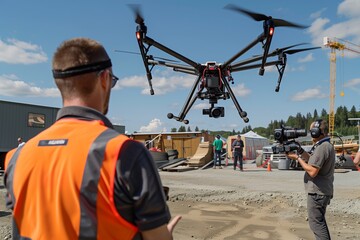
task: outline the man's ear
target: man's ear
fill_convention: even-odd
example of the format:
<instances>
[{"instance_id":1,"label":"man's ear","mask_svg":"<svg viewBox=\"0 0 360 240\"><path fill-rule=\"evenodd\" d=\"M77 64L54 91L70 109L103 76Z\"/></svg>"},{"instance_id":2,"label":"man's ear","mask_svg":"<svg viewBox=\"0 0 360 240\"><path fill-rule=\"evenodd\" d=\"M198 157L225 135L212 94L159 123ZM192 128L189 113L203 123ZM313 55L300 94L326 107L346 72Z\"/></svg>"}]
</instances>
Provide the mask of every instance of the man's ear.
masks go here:
<instances>
[{"instance_id":1,"label":"man's ear","mask_svg":"<svg viewBox=\"0 0 360 240\"><path fill-rule=\"evenodd\" d=\"M108 83L109 85L109 82L107 78L107 73L106 71L102 71L100 75L99 75L101 87L104 89L106 89L107 85Z\"/></svg>"}]
</instances>

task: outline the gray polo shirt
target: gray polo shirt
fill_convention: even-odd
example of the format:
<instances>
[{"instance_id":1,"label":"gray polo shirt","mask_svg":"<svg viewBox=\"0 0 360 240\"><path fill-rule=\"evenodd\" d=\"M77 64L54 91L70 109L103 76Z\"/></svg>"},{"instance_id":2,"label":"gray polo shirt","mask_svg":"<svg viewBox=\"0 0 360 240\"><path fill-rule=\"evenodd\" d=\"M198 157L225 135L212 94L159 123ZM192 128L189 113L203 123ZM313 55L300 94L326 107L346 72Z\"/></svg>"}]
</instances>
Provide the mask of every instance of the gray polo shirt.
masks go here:
<instances>
[{"instance_id":1,"label":"gray polo shirt","mask_svg":"<svg viewBox=\"0 0 360 240\"><path fill-rule=\"evenodd\" d=\"M335 151L333 146L329 141L325 141L318 146L317 146L313 152L310 156L308 163L309 164L320 169L318 173L314 178L310 177L308 173L305 171L304 179L305 189L306 193L313 193L321 195L325 195L332 196L333 194L334 169L335 167Z\"/></svg>"}]
</instances>

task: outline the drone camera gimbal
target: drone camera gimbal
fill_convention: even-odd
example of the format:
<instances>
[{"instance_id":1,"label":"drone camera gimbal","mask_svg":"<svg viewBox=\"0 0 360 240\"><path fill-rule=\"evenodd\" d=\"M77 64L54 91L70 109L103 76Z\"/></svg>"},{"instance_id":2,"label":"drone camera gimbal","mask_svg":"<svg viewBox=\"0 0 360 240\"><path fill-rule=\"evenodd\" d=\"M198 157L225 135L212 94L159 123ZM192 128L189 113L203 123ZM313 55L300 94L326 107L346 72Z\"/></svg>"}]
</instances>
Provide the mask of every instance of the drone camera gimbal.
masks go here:
<instances>
[{"instance_id":1,"label":"drone camera gimbal","mask_svg":"<svg viewBox=\"0 0 360 240\"><path fill-rule=\"evenodd\" d=\"M139 11L139 6L132 6L136 17L135 22L137 23L136 34L137 41L145 68L150 90L150 94L153 95L152 78L151 72L154 66L158 65L163 66L170 67L175 71L197 76L184 105L178 116L176 116L172 113L168 113L167 117L188 124L189 122L185 117L197 99L203 100L207 99L210 105L210 109L203 109L203 115L207 115L214 118L225 117L225 107L216 107L218 100L226 100L231 98L240 116L245 123L249 122L246 112L242 110L228 82L235 83L230 73L259 68L259 75L264 75L265 67L272 66L276 66L279 72L279 76L275 92L279 91L281 82L286 65L286 55L309 50L320 48L318 47L290 50L287 49L303 44L298 44L283 48L277 49L269 53L270 47L274 33L276 27L286 26L284 27L306 28L306 27L280 19L276 19L262 14L251 12L233 5L227 5L225 8L239 12L252 18L256 21L263 21L263 31L257 38L224 63L220 64L213 61L200 64L182 55L152 39L147 36L147 28L144 23L144 20ZM180 60L183 63L177 63L171 60L159 61L147 54L152 46ZM262 43L263 51L262 55L255 56L245 60L233 63L237 59L259 43ZM276 61L266 61L271 57L279 56Z\"/></svg>"}]
</instances>

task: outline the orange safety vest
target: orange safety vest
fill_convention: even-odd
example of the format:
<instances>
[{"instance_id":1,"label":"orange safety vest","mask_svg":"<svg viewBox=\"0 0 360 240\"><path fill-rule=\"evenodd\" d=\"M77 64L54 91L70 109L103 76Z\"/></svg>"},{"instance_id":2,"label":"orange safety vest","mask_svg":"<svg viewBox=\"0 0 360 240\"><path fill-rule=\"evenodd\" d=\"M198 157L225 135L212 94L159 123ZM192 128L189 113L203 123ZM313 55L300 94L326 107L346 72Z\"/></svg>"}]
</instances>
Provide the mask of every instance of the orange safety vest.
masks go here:
<instances>
[{"instance_id":1,"label":"orange safety vest","mask_svg":"<svg viewBox=\"0 0 360 240\"><path fill-rule=\"evenodd\" d=\"M138 231L137 227L123 219L119 214L114 203L114 183L116 164L121 146L128 138L105 126L101 120L86 121L75 119L66 118L58 121L51 127L29 141L22 147L13 150L7 154L5 165L6 169L5 181L8 192L7 196L12 204L14 222L20 236L29 239L132 239Z\"/></svg>"}]
</instances>

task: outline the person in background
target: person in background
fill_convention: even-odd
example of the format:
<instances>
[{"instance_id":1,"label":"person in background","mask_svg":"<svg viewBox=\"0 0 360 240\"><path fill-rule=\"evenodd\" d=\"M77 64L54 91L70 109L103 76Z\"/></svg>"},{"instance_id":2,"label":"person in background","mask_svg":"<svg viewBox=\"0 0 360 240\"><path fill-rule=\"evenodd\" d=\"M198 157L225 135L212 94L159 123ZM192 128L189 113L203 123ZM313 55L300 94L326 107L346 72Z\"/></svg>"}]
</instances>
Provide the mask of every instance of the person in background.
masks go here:
<instances>
[{"instance_id":1,"label":"person in background","mask_svg":"<svg viewBox=\"0 0 360 240\"><path fill-rule=\"evenodd\" d=\"M223 146L223 141L221 139L220 135L217 135L216 138L213 143L214 157L214 163L213 168L216 169L216 163L218 160L218 165L220 169L222 169L221 162L221 153Z\"/></svg>"},{"instance_id":2,"label":"person in background","mask_svg":"<svg viewBox=\"0 0 360 240\"><path fill-rule=\"evenodd\" d=\"M243 152L244 144L242 140L241 139L241 135L237 135L237 136L236 140L232 143L233 154L234 160L234 170L236 170L237 162L239 162L240 171L243 171Z\"/></svg>"},{"instance_id":3,"label":"person in background","mask_svg":"<svg viewBox=\"0 0 360 240\"><path fill-rule=\"evenodd\" d=\"M24 145L9 152L6 157L4 182L7 189L6 199L7 207L13 210L13 239L142 239L146 240L163 239L172 239L172 232L180 217L175 217L172 221L166 201L163 187L155 164L149 152L142 144L116 132L106 115L108 111L110 94L118 79L113 73L111 61L104 47L96 41L86 38L75 38L63 42L57 49L53 57L53 77L62 97L63 107L59 110L56 121L53 125L30 140Z\"/></svg>"},{"instance_id":4,"label":"person in background","mask_svg":"<svg viewBox=\"0 0 360 240\"><path fill-rule=\"evenodd\" d=\"M358 152L357 152L355 157L354 160L354 165L358 167L360 163L360 144L359 142L359 147Z\"/></svg>"},{"instance_id":5,"label":"person in background","mask_svg":"<svg viewBox=\"0 0 360 240\"><path fill-rule=\"evenodd\" d=\"M319 119L311 124L310 129L311 136L314 144L309 153L303 150L299 143L298 146L297 154L289 153L288 157L294 160L297 160L305 171L304 180L305 189L307 196L307 204L308 218L309 225L315 236L316 240L327 240L331 239L327 223L325 217L327 207L330 203L330 201L333 197L333 187L335 163L335 151L333 146L330 142L330 138L328 135L328 126L325 120Z\"/></svg>"},{"instance_id":6,"label":"person in background","mask_svg":"<svg viewBox=\"0 0 360 240\"><path fill-rule=\"evenodd\" d=\"M25 143L22 138L23 137L20 137L17 139L18 143L18 147L20 147L24 145Z\"/></svg>"}]
</instances>

